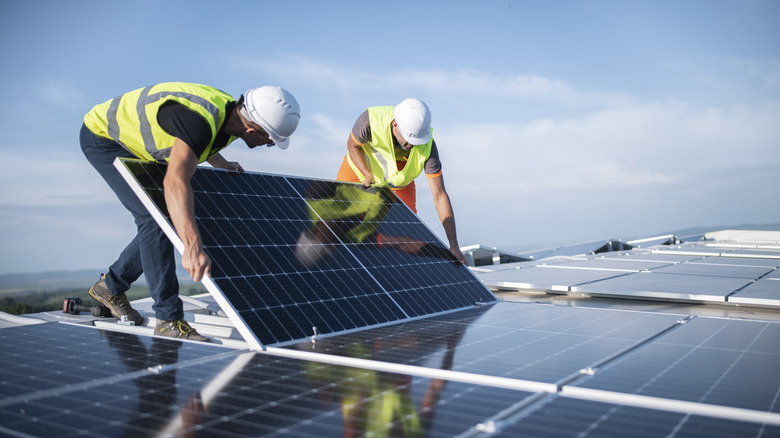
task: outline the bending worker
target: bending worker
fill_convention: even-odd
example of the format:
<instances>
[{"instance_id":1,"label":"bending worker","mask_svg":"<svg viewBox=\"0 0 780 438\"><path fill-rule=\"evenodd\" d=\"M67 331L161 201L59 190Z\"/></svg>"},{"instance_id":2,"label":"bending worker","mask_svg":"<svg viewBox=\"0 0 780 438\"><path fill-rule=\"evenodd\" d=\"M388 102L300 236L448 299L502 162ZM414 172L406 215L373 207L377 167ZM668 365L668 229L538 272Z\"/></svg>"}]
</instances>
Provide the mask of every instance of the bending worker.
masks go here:
<instances>
[{"instance_id":1,"label":"bending worker","mask_svg":"<svg viewBox=\"0 0 780 438\"><path fill-rule=\"evenodd\" d=\"M359 116L353 127L347 142L347 152L337 176L338 181L361 182L366 188L373 184L389 186L416 214L416 190L414 181L424 169L427 176L436 209L449 243L451 254L462 263L466 263L458 243L454 215L450 199L446 191L442 174L442 168L436 144L432 137L431 114L426 104L418 99L411 98L405 100L396 106L380 106L370 107Z\"/></svg>"},{"instance_id":2,"label":"bending worker","mask_svg":"<svg viewBox=\"0 0 780 438\"><path fill-rule=\"evenodd\" d=\"M194 201L190 180L200 163L206 161L215 167L244 172L239 163L226 160L219 152L237 138L241 138L249 148L265 145L287 149L290 136L296 129L300 119L299 105L290 93L278 87L268 86L250 89L236 101L229 94L205 85L178 82L162 83L131 91L94 107L86 114L80 134L81 148L87 158L135 219L138 234L88 292L109 309L118 320L124 317L138 325L143 324L143 318L129 303L125 293L141 273L145 274L157 321L155 335L203 341L210 341L193 330L183 318L183 304L178 295L179 290L173 246L142 203L112 164L117 156L168 163L164 182L164 196L170 218L185 248L182 257L182 264L195 282L210 273L211 259L204 251L199 231L194 218Z\"/></svg>"}]
</instances>

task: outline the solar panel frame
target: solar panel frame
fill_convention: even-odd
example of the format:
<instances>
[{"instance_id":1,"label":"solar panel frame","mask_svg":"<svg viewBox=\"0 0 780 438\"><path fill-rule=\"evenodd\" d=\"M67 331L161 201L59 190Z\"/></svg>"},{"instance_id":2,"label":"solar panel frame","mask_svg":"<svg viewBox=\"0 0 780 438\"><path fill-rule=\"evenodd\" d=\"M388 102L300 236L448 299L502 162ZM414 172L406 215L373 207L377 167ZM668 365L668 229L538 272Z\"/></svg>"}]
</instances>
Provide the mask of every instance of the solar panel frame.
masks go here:
<instances>
[{"instance_id":1,"label":"solar panel frame","mask_svg":"<svg viewBox=\"0 0 780 438\"><path fill-rule=\"evenodd\" d=\"M196 218L204 243L204 249L213 261L211 275L205 277L202 282L253 349L297 340L467 308L483 303L493 303L498 300L466 267L458 264L431 230L387 188L365 190L357 184L251 172L241 173L201 167L192 178ZM162 184L166 165L118 158L115 165L179 251L183 251L183 245L167 215ZM336 237L331 244L312 244L327 250L327 256L314 264L306 263L309 256L301 242L303 234L311 231L313 223L322 225L323 233ZM397 240L386 244L346 240L360 226ZM362 223L338 216L351 208L358 210ZM356 195L355 199L330 195L328 190Z\"/></svg>"}]
</instances>

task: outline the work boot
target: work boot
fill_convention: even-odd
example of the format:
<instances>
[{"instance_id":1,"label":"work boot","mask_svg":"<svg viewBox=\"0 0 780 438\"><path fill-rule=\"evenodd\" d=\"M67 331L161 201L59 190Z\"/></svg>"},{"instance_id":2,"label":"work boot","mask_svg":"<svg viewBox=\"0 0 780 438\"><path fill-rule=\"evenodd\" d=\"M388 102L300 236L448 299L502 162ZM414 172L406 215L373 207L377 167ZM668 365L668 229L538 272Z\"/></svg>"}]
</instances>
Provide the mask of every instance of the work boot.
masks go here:
<instances>
[{"instance_id":1,"label":"work boot","mask_svg":"<svg viewBox=\"0 0 780 438\"><path fill-rule=\"evenodd\" d=\"M191 327L185 319L181 319L174 321L168 321L158 320L155 329L155 334L159 336L171 337L175 338L206 342L211 342L210 339L197 333L197 331Z\"/></svg>"},{"instance_id":2,"label":"work boot","mask_svg":"<svg viewBox=\"0 0 780 438\"><path fill-rule=\"evenodd\" d=\"M119 295L115 295L106 287L105 274L101 274L100 278L89 290L89 294L103 305L109 308L113 316L119 320L124 316L128 321L132 321L136 325L142 325L144 319L136 310L132 308L125 294Z\"/></svg>"}]
</instances>

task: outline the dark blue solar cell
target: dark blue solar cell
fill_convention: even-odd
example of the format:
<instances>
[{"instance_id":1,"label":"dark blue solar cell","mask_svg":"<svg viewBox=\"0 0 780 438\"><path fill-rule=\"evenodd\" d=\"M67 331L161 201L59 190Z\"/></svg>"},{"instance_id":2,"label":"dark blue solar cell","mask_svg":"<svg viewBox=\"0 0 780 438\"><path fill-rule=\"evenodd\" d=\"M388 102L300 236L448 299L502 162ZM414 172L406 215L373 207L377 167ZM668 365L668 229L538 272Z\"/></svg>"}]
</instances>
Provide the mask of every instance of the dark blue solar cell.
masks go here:
<instances>
[{"instance_id":1,"label":"dark blue solar cell","mask_svg":"<svg viewBox=\"0 0 780 438\"><path fill-rule=\"evenodd\" d=\"M249 198L242 195L238 196L231 194L222 195L235 214L235 218L247 219L252 217L248 212L245 206L249 202Z\"/></svg>"},{"instance_id":2,"label":"dark blue solar cell","mask_svg":"<svg viewBox=\"0 0 780 438\"><path fill-rule=\"evenodd\" d=\"M291 305L274 309L274 313L280 321L280 322L292 336L292 339L301 339L313 335L312 327L310 321L296 305Z\"/></svg>"},{"instance_id":3,"label":"dark blue solar cell","mask_svg":"<svg viewBox=\"0 0 780 438\"><path fill-rule=\"evenodd\" d=\"M206 251L212 259L211 276L216 280L223 278L227 278L240 275L235 266L227 257L223 248L217 247L213 247L211 248L207 248Z\"/></svg>"}]
</instances>

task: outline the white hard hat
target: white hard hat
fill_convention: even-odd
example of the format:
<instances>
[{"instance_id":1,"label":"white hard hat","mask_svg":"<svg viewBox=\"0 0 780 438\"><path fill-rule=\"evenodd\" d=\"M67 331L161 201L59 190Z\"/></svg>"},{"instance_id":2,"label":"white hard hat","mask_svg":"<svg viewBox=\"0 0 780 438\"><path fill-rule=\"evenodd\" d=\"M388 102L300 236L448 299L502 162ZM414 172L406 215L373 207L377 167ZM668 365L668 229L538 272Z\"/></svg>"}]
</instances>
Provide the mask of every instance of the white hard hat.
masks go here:
<instances>
[{"instance_id":1,"label":"white hard hat","mask_svg":"<svg viewBox=\"0 0 780 438\"><path fill-rule=\"evenodd\" d=\"M431 138L431 112L425 103L418 99L410 98L403 101L394 108L394 118L402 135L407 142L413 145L420 145L428 143Z\"/></svg>"},{"instance_id":2,"label":"white hard hat","mask_svg":"<svg viewBox=\"0 0 780 438\"><path fill-rule=\"evenodd\" d=\"M269 134L275 145L282 149L286 149L289 145L289 137L296 129L300 120L300 107L294 96L287 91L277 86L264 86L247 90L245 94L244 107L245 111L243 114L259 125Z\"/></svg>"}]
</instances>

